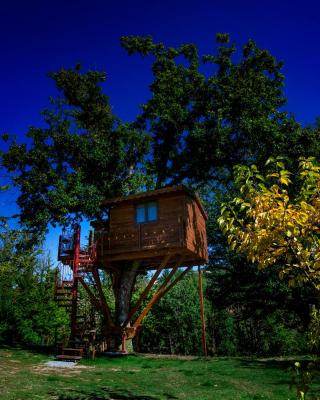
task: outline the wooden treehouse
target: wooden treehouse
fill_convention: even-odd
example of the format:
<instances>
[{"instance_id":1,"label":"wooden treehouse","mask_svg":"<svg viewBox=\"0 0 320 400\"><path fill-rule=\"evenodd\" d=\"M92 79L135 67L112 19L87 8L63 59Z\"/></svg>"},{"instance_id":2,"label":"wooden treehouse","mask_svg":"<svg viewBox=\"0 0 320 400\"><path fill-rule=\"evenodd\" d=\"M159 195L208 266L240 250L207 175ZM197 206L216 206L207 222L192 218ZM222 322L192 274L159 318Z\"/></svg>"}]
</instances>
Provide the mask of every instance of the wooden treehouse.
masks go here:
<instances>
[{"instance_id":1,"label":"wooden treehouse","mask_svg":"<svg viewBox=\"0 0 320 400\"><path fill-rule=\"evenodd\" d=\"M204 264L208 259L206 228L207 215L198 196L183 186L177 186L106 200L103 204L108 216L106 220L91 222L94 231L90 233L89 244L86 251L80 249L80 226L76 226L72 235L60 235L58 260L62 263L56 286L56 298L62 306L70 309L71 321L71 335L69 345L59 357L63 359L74 359L81 356L85 337L90 344L89 336L95 337L95 332L91 324L85 323L86 317L81 315L79 319L78 300L79 294L78 285L82 285L94 309L103 315L104 321L103 335L106 340L108 350L116 350L122 345L122 351L125 351L125 342L137 334L144 318L150 310L192 267ZM111 277L115 301L115 311L113 315L103 293L99 270L105 270ZM144 274L152 270L149 281L136 304L131 304L131 297L136 278L140 274ZM149 301L144 302L160 275L166 268L170 271ZM67 275L65 267L70 268Z\"/></svg>"}]
</instances>

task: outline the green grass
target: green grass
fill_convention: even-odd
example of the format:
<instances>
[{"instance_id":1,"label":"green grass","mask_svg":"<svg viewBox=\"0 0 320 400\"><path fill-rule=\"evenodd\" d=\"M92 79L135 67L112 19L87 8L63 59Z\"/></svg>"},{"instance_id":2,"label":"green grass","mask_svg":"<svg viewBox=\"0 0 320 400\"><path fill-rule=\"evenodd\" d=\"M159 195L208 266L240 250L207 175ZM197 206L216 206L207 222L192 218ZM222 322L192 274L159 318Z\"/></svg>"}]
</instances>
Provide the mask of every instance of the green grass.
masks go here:
<instances>
[{"instance_id":1,"label":"green grass","mask_svg":"<svg viewBox=\"0 0 320 400\"><path fill-rule=\"evenodd\" d=\"M218 400L282 400L295 399L295 393L289 389L289 379L284 362L273 360L250 360L241 358L179 359L172 358L168 359L155 357L133 356L118 358L98 358L94 360L84 360L78 365L82 367L71 370L53 369L46 368L43 363L54 358L18 349L0 349L0 400L49 399L55 400L84 399L92 400L101 399L130 399L157 400L161 399Z\"/></svg>"}]
</instances>

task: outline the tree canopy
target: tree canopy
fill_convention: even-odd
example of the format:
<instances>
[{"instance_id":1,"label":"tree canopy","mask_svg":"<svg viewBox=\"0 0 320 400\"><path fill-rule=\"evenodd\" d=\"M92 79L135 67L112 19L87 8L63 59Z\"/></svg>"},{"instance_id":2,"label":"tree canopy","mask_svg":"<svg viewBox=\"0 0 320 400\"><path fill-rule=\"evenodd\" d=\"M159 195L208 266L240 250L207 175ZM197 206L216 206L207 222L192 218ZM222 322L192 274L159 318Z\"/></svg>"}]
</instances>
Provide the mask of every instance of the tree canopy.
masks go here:
<instances>
[{"instance_id":1,"label":"tree canopy","mask_svg":"<svg viewBox=\"0 0 320 400\"><path fill-rule=\"evenodd\" d=\"M286 101L283 90L282 62L278 62L267 50L261 49L250 39L239 52L226 34L217 34L217 53L200 56L195 44L184 44L176 48L166 46L161 43L155 43L151 37L123 37L121 43L129 55L137 53L145 57L152 57L152 81L150 87L150 98L142 105L141 112L132 123L121 122L113 113L108 97L103 93L102 86L107 74L97 71L82 72L79 65L72 69L63 69L50 74L61 96L51 100L52 107L43 112L46 128L30 127L25 144L12 140L8 151L2 155L2 165L13 174L15 184L20 190L18 204L21 210L21 222L35 231L44 231L48 223L66 223L78 217L99 218L104 212L100 205L103 199L143 189L184 182L199 187L214 181L220 183L231 179L230 170L237 163L255 162L258 166L271 154L275 155L283 154L292 158L319 154L318 127L303 128L282 109ZM216 183L210 189L214 192L217 187ZM3 140L11 140L5 134Z\"/></svg>"},{"instance_id":2,"label":"tree canopy","mask_svg":"<svg viewBox=\"0 0 320 400\"><path fill-rule=\"evenodd\" d=\"M44 111L43 115L47 128L31 127L27 133L28 143L23 144L13 141L8 151L2 156L2 165L14 174L14 183L20 190L18 201L21 211L21 221L31 229L43 231L49 223L64 223L73 218L85 217L98 217L102 215L101 204L102 200L108 197L121 194L131 178L132 172L146 150L147 142L146 138L128 125L119 121L112 113L107 96L102 93L101 83L105 81L105 74L95 71L82 73L79 66L73 69L63 69L50 75L54 80L58 89L62 94L61 98L51 100L53 108ZM10 139L5 135L4 140Z\"/></svg>"},{"instance_id":3,"label":"tree canopy","mask_svg":"<svg viewBox=\"0 0 320 400\"><path fill-rule=\"evenodd\" d=\"M166 46L162 43L155 43L151 37L122 37L122 44L130 55L137 53L144 57L153 57L152 70L153 80L150 86L151 98L142 105L142 111L135 121L135 126L148 132L151 138L151 162L147 163L147 171L154 177L157 187L167 184L174 184L183 182L198 185L214 179L220 181L235 164L253 162L262 165L270 155L287 155L293 158L298 156L319 154L319 144L311 128L307 133L294 118L282 110L287 101L283 93L284 77L281 71L283 63L277 61L269 51L259 48L254 41L250 40L239 50L231 43L228 34L217 34L216 38L218 45L216 53L199 56L197 47L193 44L185 44L176 48Z\"/></svg>"}]
</instances>

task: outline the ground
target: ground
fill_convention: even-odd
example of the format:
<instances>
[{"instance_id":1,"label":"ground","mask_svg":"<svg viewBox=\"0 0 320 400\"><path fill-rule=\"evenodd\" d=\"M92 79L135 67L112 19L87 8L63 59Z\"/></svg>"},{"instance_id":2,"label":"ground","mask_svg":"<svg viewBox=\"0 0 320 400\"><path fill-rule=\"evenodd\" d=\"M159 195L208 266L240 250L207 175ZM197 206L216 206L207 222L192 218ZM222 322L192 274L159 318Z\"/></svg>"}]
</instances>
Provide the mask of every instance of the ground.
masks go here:
<instances>
[{"instance_id":1,"label":"ground","mask_svg":"<svg viewBox=\"0 0 320 400\"><path fill-rule=\"evenodd\" d=\"M55 369L46 367L44 363L54 358L52 357L20 349L2 348L0 352L0 400L48 399L57 400L98 400L103 399L160 400L165 399L216 400L291 400L296 399L294 390L289 389L290 378L286 370L289 361L278 359L272 360L266 359L222 358L168 357L146 356L142 355L117 358L98 358L94 360L83 360L75 369Z\"/></svg>"}]
</instances>

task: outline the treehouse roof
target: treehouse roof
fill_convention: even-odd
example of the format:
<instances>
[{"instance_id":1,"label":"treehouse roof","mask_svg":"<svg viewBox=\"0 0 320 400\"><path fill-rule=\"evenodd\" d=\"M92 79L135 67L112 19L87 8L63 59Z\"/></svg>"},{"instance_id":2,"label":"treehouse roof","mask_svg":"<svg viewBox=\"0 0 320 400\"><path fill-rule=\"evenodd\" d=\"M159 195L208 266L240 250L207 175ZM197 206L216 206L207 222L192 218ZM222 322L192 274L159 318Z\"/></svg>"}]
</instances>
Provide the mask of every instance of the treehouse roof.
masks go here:
<instances>
[{"instance_id":1,"label":"treehouse roof","mask_svg":"<svg viewBox=\"0 0 320 400\"><path fill-rule=\"evenodd\" d=\"M191 190L182 184L177 186L168 186L163 188L150 191L142 192L125 196L117 197L105 200L102 204L108 207L113 207L121 203L130 202L134 202L150 198L156 198L170 194L181 193L186 194L194 199L198 205L201 212L206 221L208 218L207 214L197 193Z\"/></svg>"}]
</instances>

